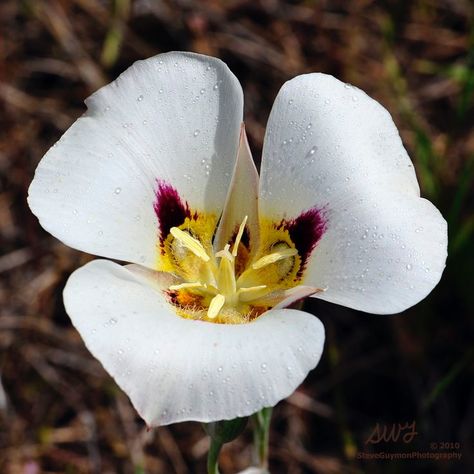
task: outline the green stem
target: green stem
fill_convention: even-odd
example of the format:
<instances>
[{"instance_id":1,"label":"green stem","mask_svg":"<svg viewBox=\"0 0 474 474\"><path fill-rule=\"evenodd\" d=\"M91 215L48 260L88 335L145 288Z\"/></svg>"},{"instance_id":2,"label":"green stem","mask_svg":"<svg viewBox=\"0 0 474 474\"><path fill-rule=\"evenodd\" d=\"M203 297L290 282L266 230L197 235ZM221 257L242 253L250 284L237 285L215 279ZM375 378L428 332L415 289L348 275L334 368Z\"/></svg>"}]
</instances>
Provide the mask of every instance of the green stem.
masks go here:
<instances>
[{"instance_id":1,"label":"green stem","mask_svg":"<svg viewBox=\"0 0 474 474\"><path fill-rule=\"evenodd\" d=\"M268 469L269 440L270 426L272 414L272 406L267 408L264 408L259 412L254 415L254 444L258 459L259 466L263 469Z\"/></svg>"},{"instance_id":2,"label":"green stem","mask_svg":"<svg viewBox=\"0 0 474 474\"><path fill-rule=\"evenodd\" d=\"M207 461L207 470L208 474L219 474L218 463L218 457L223 444L219 442L212 438L211 439L211 443L208 454Z\"/></svg>"}]
</instances>

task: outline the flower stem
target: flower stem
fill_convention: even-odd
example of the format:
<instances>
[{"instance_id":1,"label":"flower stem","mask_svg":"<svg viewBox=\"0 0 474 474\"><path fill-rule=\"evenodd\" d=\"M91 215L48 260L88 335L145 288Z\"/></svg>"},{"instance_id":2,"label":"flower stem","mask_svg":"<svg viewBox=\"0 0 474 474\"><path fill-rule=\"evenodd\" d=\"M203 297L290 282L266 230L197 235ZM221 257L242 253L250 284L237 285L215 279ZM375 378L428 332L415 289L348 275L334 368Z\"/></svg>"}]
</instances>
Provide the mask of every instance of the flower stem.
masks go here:
<instances>
[{"instance_id":1,"label":"flower stem","mask_svg":"<svg viewBox=\"0 0 474 474\"><path fill-rule=\"evenodd\" d=\"M218 463L218 457L223 444L219 442L212 438L211 439L211 443L208 454L207 461L207 474L219 474Z\"/></svg>"},{"instance_id":2,"label":"flower stem","mask_svg":"<svg viewBox=\"0 0 474 474\"><path fill-rule=\"evenodd\" d=\"M248 421L248 417L242 417L231 420L223 420L203 424L204 429L211 439L210 447L207 460L207 466L208 474L219 474L218 463L218 457L223 444L227 443L235 439L245 428Z\"/></svg>"},{"instance_id":3,"label":"flower stem","mask_svg":"<svg viewBox=\"0 0 474 474\"><path fill-rule=\"evenodd\" d=\"M264 408L253 416L254 426L254 443L259 465L263 469L268 469L269 437L269 432L272 414L272 407L268 407Z\"/></svg>"}]
</instances>

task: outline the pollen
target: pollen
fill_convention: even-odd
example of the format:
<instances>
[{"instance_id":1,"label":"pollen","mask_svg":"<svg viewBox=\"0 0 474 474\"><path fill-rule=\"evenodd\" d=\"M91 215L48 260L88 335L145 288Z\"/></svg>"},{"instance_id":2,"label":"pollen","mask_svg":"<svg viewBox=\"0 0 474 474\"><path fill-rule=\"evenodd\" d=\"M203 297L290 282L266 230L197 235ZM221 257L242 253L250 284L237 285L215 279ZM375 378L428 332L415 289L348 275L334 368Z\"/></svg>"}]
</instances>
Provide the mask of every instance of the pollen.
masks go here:
<instances>
[{"instance_id":1,"label":"pollen","mask_svg":"<svg viewBox=\"0 0 474 474\"><path fill-rule=\"evenodd\" d=\"M215 228L215 220L198 216L193 220L187 219L183 225L171 228L163 246L166 265L166 271L171 271L179 282L169 287L170 301L175 308L178 315L188 319L194 319L223 324L235 324L249 322L264 313L285 296L285 291L297 285L301 260L296 249L287 232L275 225L264 224L261 228L260 247L255 250L250 248L250 243L243 241L248 219L244 217L233 238L221 249L215 252L212 245L212 238Z\"/></svg>"}]
</instances>

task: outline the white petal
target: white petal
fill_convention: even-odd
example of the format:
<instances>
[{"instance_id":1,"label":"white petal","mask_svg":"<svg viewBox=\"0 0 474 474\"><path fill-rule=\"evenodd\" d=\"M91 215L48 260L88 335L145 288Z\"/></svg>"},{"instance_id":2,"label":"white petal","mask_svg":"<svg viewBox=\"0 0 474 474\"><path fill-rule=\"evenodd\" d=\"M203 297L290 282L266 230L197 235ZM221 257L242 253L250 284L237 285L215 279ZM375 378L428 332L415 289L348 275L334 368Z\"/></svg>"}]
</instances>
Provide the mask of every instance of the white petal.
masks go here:
<instances>
[{"instance_id":1,"label":"white petal","mask_svg":"<svg viewBox=\"0 0 474 474\"><path fill-rule=\"evenodd\" d=\"M447 248L446 222L432 204L419 197L419 189L413 168L390 116L382 106L359 90L322 73L298 77L284 85L278 96L271 114L264 147L260 193L260 213L275 219L296 219L303 211L314 210L315 222L325 230L314 234L322 235L308 261L303 284L327 290L313 296L367 312L385 314L399 312L415 304L427 295L439 281L445 264Z\"/></svg>"},{"instance_id":2,"label":"white petal","mask_svg":"<svg viewBox=\"0 0 474 474\"><path fill-rule=\"evenodd\" d=\"M444 269L447 255L447 226L439 211L427 200L397 193L372 190L357 197L348 195L327 214L328 223L326 232L314 251L305 274L304 282L327 290L313 296L370 313L387 314L400 312L415 304L428 295L438 282Z\"/></svg>"},{"instance_id":3,"label":"white petal","mask_svg":"<svg viewBox=\"0 0 474 474\"><path fill-rule=\"evenodd\" d=\"M265 137L261 169L260 192L260 210L263 216L274 216L278 218L285 214L289 217L295 217L302 211L316 206L320 209L347 193L358 191L374 185L413 195L419 195L419 189L413 167L389 113L377 102L355 87L349 86L331 76L323 74L301 75L284 84L275 101L269 120Z\"/></svg>"},{"instance_id":4,"label":"white petal","mask_svg":"<svg viewBox=\"0 0 474 474\"><path fill-rule=\"evenodd\" d=\"M259 177L250 150L245 130L244 124L242 124L239 149L231 183L224 208L220 223L216 234L214 246L216 251L221 250L224 246L234 235L236 230L243 221L246 215L248 217L247 224L249 231L249 237L251 244L251 249L254 250L258 248L259 227L258 220L258 185Z\"/></svg>"},{"instance_id":5,"label":"white petal","mask_svg":"<svg viewBox=\"0 0 474 474\"><path fill-rule=\"evenodd\" d=\"M323 348L324 330L319 320L313 316L296 310L282 310L270 311L252 323L241 325L223 325L183 319L175 315L161 293L143 283L143 277L137 278L133 272L110 261L96 260L79 269L70 277L64 292L66 310L94 356L98 358L130 398L137 410L150 426L168 424L184 420L213 421L249 415L266 406L272 406L293 392L319 360Z\"/></svg>"},{"instance_id":6,"label":"white petal","mask_svg":"<svg viewBox=\"0 0 474 474\"><path fill-rule=\"evenodd\" d=\"M237 152L243 105L242 90L236 78L220 60L191 53L166 53L134 64L115 81L99 90L86 101L88 110L63 136L41 161L29 190L29 204L44 228L68 245L90 253L142 264L152 267L156 266L158 225L154 209L158 179L177 189L179 196L195 209L221 213Z\"/></svg>"}]
</instances>

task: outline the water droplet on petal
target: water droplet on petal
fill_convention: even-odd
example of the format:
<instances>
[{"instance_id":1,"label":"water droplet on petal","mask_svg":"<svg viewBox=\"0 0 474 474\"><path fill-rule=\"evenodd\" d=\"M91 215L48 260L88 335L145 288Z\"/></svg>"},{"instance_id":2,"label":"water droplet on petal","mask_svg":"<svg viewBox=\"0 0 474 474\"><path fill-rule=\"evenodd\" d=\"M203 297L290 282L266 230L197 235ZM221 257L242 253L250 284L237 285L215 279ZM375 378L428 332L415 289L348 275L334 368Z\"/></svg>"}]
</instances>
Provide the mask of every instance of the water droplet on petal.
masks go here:
<instances>
[{"instance_id":1,"label":"water droplet on petal","mask_svg":"<svg viewBox=\"0 0 474 474\"><path fill-rule=\"evenodd\" d=\"M406 268L409 272L412 268L412 264L407 264L406 267Z\"/></svg>"},{"instance_id":2,"label":"water droplet on petal","mask_svg":"<svg viewBox=\"0 0 474 474\"><path fill-rule=\"evenodd\" d=\"M196 129L193 134L195 138L196 137L199 135L200 131L201 130Z\"/></svg>"},{"instance_id":3,"label":"water droplet on petal","mask_svg":"<svg viewBox=\"0 0 474 474\"><path fill-rule=\"evenodd\" d=\"M114 193L117 195L121 193L121 189L122 188L118 187L116 189L115 187Z\"/></svg>"},{"instance_id":4,"label":"water droplet on petal","mask_svg":"<svg viewBox=\"0 0 474 474\"><path fill-rule=\"evenodd\" d=\"M137 101L140 102L143 100L143 95L139 95L137 98Z\"/></svg>"}]
</instances>

